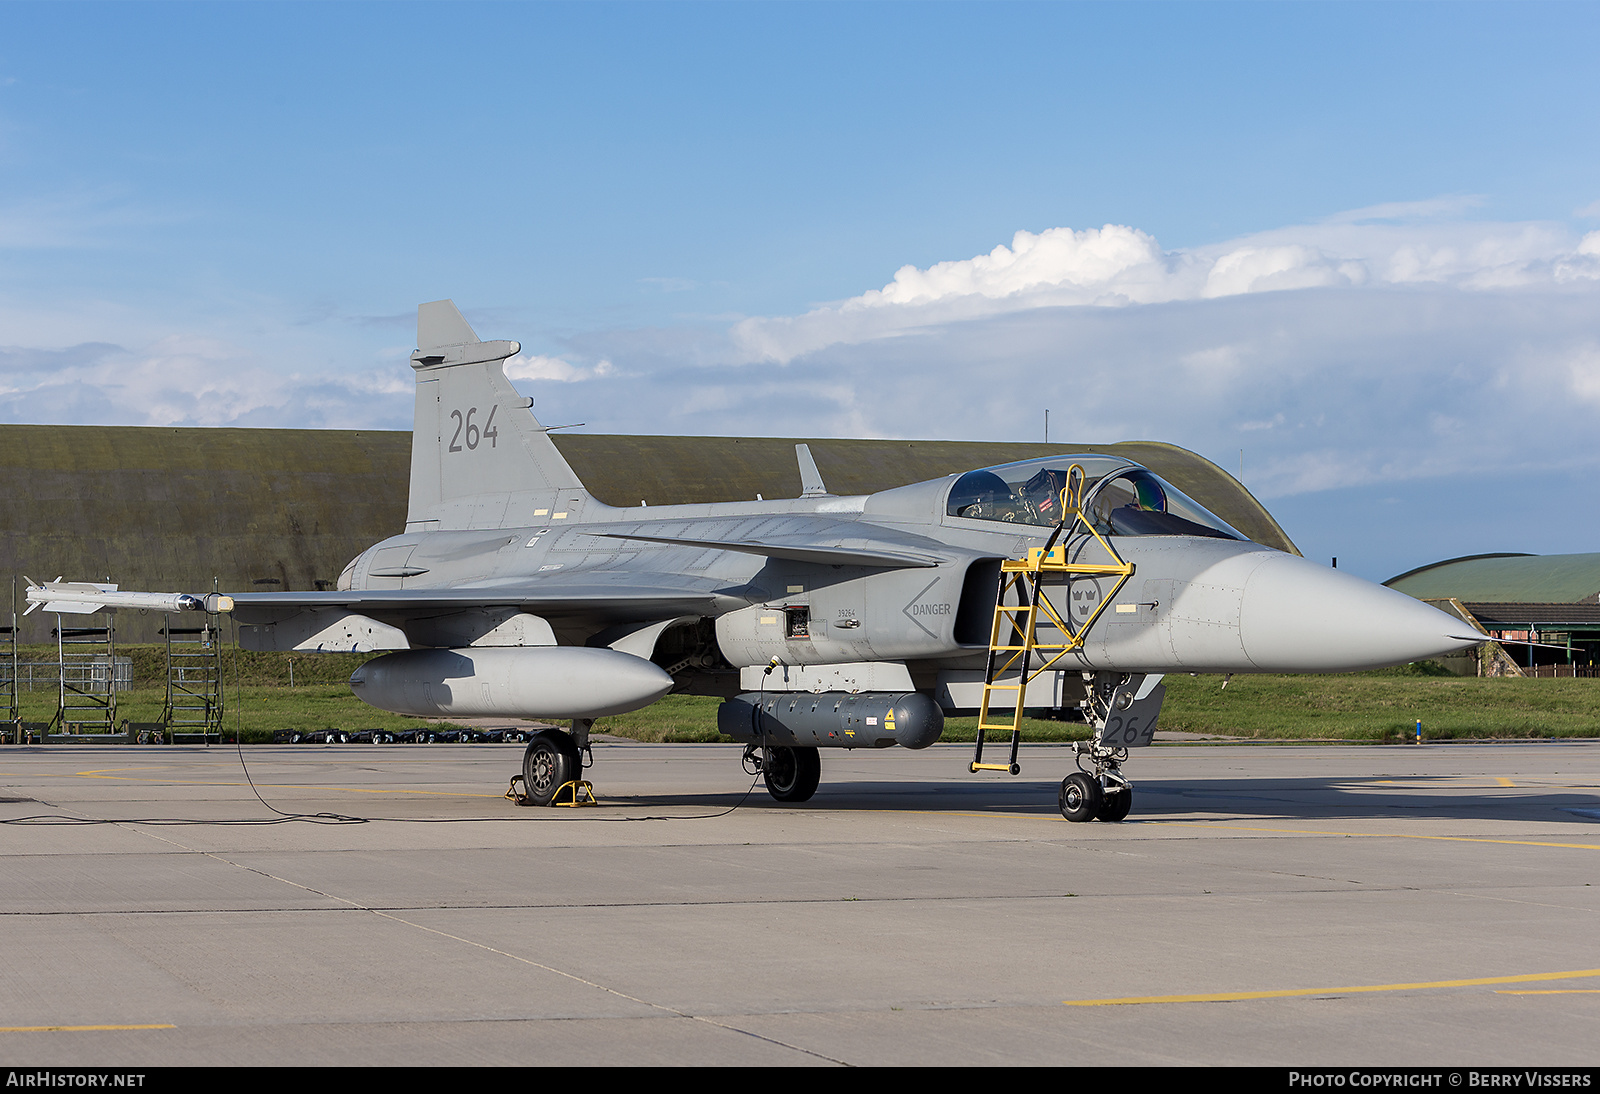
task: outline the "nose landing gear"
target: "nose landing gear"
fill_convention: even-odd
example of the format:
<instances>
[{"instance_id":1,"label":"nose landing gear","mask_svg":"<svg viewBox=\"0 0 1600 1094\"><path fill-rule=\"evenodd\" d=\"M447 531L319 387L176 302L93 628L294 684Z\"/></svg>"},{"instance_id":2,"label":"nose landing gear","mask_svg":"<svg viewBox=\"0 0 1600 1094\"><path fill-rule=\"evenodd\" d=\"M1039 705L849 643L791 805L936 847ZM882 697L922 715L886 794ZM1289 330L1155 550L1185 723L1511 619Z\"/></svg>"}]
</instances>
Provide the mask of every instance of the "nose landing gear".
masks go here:
<instances>
[{"instance_id":1,"label":"nose landing gear","mask_svg":"<svg viewBox=\"0 0 1600 1094\"><path fill-rule=\"evenodd\" d=\"M1063 780L1059 793L1059 809L1068 821L1083 822L1094 820L1117 822L1126 818L1131 809L1132 785L1120 772L1120 763L1127 758L1127 749L1107 747L1095 741L1074 743L1074 750L1081 770ZM1092 773L1081 769L1086 756L1093 767Z\"/></svg>"}]
</instances>

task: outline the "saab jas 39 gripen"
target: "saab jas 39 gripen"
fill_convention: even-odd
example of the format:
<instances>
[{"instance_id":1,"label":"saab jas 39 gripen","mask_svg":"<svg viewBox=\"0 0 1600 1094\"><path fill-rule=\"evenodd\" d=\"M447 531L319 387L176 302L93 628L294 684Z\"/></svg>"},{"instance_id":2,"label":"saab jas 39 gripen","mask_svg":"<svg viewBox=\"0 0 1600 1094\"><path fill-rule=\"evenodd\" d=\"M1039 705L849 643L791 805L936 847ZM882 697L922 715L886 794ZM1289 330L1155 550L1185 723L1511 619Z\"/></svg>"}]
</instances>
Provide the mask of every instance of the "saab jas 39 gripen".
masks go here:
<instances>
[{"instance_id":1,"label":"saab jas 39 gripen","mask_svg":"<svg viewBox=\"0 0 1600 1094\"><path fill-rule=\"evenodd\" d=\"M389 651L358 668L349 684L363 701L387 711L428 717L505 716L571 721L535 734L524 755L521 799L535 805L579 798L593 720L641 708L672 692L719 695L718 730L745 745L745 764L780 802L805 802L819 786L819 748L925 748L940 738L947 712L978 710L980 731L971 769L1017 772L1017 726L1024 708L1084 718L1095 734L1075 747L1078 770L1061 783L1060 808L1068 820L1120 820L1129 813L1133 787L1120 769L1131 748L1150 744L1164 694L1162 673L1343 672L1423 659L1483 641L1457 619L1404 595L1251 541L1148 469L1118 457L1067 454L997 466L862 496L829 495L806 446L797 446L803 493L791 500L616 508L591 497L502 370L518 343L481 340L449 300L419 306L414 433L407 528L354 558L331 591L199 596L121 593L60 581L28 589L28 600L60 612L132 606L233 611L248 650ZM1011 732L1005 761L984 762L984 737Z\"/></svg>"}]
</instances>

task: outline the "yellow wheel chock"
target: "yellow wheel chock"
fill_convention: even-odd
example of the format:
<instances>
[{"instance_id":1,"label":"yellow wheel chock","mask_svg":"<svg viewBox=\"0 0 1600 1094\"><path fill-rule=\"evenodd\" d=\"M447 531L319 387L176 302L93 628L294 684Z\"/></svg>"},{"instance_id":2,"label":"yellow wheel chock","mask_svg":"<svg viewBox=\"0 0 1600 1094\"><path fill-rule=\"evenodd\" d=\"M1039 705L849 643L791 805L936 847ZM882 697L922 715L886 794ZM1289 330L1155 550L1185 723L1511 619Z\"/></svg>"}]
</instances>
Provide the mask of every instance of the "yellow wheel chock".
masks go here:
<instances>
[{"instance_id":1,"label":"yellow wheel chock","mask_svg":"<svg viewBox=\"0 0 1600 1094\"><path fill-rule=\"evenodd\" d=\"M568 781L556 789L554 798L549 804L553 806L573 807L598 805L591 782L582 779ZM527 794L517 785L525 780L522 773L511 775L509 788L503 797L519 806L528 804ZM568 800L561 800L564 793Z\"/></svg>"},{"instance_id":2,"label":"yellow wheel chock","mask_svg":"<svg viewBox=\"0 0 1600 1094\"><path fill-rule=\"evenodd\" d=\"M592 784L588 781L579 779L567 782L557 789L555 797L551 802L551 806L561 806L572 807L597 805L598 803L594 796ZM567 793L569 800L561 800L563 793Z\"/></svg>"}]
</instances>

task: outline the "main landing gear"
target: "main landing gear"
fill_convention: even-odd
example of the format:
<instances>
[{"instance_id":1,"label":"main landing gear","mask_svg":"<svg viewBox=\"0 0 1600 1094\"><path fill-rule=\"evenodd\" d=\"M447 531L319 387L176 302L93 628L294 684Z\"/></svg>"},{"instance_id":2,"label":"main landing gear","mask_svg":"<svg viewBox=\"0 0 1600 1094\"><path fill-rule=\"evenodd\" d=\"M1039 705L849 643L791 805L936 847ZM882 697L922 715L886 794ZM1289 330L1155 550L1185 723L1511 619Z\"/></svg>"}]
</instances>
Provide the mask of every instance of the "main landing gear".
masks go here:
<instances>
[{"instance_id":1,"label":"main landing gear","mask_svg":"<svg viewBox=\"0 0 1600 1094\"><path fill-rule=\"evenodd\" d=\"M752 774L761 773L768 791L775 800L788 803L798 803L808 801L817 790L820 780L820 762L818 748L805 746L761 746L752 744L746 747L743 760L746 771Z\"/></svg>"},{"instance_id":2,"label":"main landing gear","mask_svg":"<svg viewBox=\"0 0 1600 1094\"><path fill-rule=\"evenodd\" d=\"M521 805L546 806L557 804L565 789L568 797L558 804L593 804L592 786L582 779L583 754L588 744L588 732L593 720L574 720L572 733L556 729L543 729L534 734L524 753L521 792L516 791L515 780L507 795Z\"/></svg>"},{"instance_id":3,"label":"main landing gear","mask_svg":"<svg viewBox=\"0 0 1600 1094\"><path fill-rule=\"evenodd\" d=\"M522 773L514 778L506 796L520 805L537 806L595 804L592 788L582 777L591 721L577 720L571 733L551 728L535 732L524 753ZM742 759L747 773L761 775L772 798L783 803L807 802L817 791L820 780L819 749L812 746L747 745Z\"/></svg>"},{"instance_id":4,"label":"main landing gear","mask_svg":"<svg viewBox=\"0 0 1600 1094\"><path fill-rule=\"evenodd\" d=\"M1059 793L1059 809L1068 821L1083 822L1094 820L1118 822L1126 818L1131 810L1132 784L1120 773L1120 763L1127 758L1127 749L1107 747L1095 741L1074 743L1074 749L1080 769L1062 781ZM1082 770L1085 757L1089 759L1093 772Z\"/></svg>"}]
</instances>

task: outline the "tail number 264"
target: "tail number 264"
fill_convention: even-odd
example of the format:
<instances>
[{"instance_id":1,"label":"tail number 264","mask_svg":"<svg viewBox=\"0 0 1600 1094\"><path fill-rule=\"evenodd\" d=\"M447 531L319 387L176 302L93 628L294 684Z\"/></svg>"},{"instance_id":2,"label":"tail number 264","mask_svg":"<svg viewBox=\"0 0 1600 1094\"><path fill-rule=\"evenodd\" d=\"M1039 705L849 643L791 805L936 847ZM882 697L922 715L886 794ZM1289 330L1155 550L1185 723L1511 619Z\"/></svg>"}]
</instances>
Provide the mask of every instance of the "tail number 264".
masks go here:
<instances>
[{"instance_id":1,"label":"tail number 264","mask_svg":"<svg viewBox=\"0 0 1600 1094\"><path fill-rule=\"evenodd\" d=\"M450 410L450 416L457 423L448 449L452 453L463 451L462 440L467 450L474 450L486 439L494 449L497 442L498 430L493 424L497 406L492 406L481 428L473 420L480 408L474 407L467 409L464 416L461 410Z\"/></svg>"}]
</instances>

